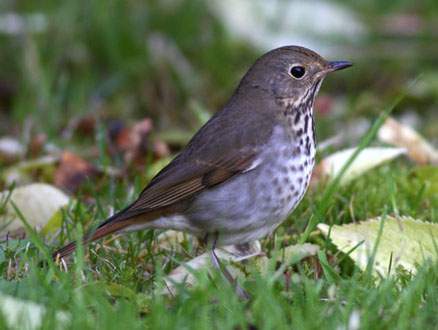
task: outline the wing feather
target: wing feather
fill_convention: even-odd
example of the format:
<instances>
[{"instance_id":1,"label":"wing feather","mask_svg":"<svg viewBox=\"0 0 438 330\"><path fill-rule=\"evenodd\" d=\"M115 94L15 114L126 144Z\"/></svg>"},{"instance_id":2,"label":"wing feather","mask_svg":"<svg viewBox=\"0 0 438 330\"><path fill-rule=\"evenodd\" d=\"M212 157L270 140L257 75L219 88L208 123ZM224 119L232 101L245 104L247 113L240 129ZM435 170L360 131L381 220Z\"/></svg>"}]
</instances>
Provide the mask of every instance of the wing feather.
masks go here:
<instances>
[{"instance_id":1,"label":"wing feather","mask_svg":"<svg viewBox=\"0 0 438 330\"><path fill-rule=\"evenodd\" d=\"M220 159L216 162L199 162L189 163L183 164L188 168L180 167L176 175L169 175L170 182L159 181L142 192L137 201L133 203L127 211L136 213L141 210L146 211L171 205L185 199L189 198L203 190L210 188L223 182L240 172L244 172L251 163L255 155L247 153L238 157L232 157L229 159Z\"/></svg>"}]
</instances>

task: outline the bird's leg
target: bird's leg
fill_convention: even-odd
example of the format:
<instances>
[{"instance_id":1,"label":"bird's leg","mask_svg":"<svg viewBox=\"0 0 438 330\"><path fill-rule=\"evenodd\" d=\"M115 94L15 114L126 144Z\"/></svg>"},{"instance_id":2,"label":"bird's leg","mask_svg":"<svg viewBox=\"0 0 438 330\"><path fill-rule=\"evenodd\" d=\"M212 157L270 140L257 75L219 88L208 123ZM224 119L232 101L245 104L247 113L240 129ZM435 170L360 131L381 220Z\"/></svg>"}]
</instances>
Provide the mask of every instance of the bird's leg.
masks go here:
<instances>
[{"instance_id":1,"label":"bird's leg","mask_svg":"<svg viewBox=\"0 0 438 330\"><path fill-rule=\"evenodd\" d=\"M212 242L212 246L211 248L210 255L213 266L219 270L223 275L228 282L235 288L235 291L239 298L243 300L248 300L250 299L250 295L246 292L246 290L241 287L238 282L230 273L226 267L222 266L222 265L218 257L215 252L216 242L217 242L218 234L216 233Z\"/></svg>"}]
</instances>

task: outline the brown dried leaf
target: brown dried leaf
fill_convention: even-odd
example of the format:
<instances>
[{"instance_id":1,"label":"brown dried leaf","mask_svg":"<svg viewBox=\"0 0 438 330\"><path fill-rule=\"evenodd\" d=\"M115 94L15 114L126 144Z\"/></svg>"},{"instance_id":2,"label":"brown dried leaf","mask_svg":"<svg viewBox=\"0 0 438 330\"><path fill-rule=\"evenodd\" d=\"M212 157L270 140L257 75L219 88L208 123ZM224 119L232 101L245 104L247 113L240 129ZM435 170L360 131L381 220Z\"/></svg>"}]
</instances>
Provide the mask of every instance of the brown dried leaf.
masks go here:
<instances>
[{"instance_id":1,"label":"brown dried leaf","mask_svg":"<svg viewBox=\"0 0 438 330\"><path fill-rule=\"evenodd\" d=\"M94 136L96 128L97 122L97 116L99 115L94 113L92 114L83 115L78 117L74 117L68 122L67 126L63 129L62 134L63 138L67 139L71 139L74 134L80 135L81 137L88 136Z\"/></svg>"},{"instance_id":2,"label":"brown dried leaf","mask_svg":"<svg viewBox=\"0 0 438 330\"><path fill-rule=\"evenodd\" d=\"M96 127L96 117L93 115L90 115L79 118L76 123L75 131L82 136L94 136Z\"/></svg>"},{"instance_id":3,"label":"brown dried leaf","mask_svg":"<svg viewBox=\"0 0 438 330\"><path fill-rule=\"evenodd\" d=\"M115 151L123 154L124 158L127 163L138 162L146 155L148 150L156 149L157 153L165 154L167 151L163 145L150 146L149 136L153 127L151 118L146 118L129 127L123 126L123 123L116 122L116 125L110 130L110 137L114 144Z\"/></svg>"},{"instance_id":4,"label":"brown dried leaf","mask_svg":"<svg viewBox=\"0 0 438 330\"><path fill-rule=\"evenodd\" d=\"M422 165L430 163L435 165L438 164L438 151L413 129L405 125L404 125L392 118L388 118L378 132L378 138L383 142L407 149L408 155L411 159L417 163Z\"/></svg>"},{"instance_id":5,"label":"brown dried leaf","mask_svg":"<svg viewBox=\"0 0 438 330\"><path fill-rule=\"evenodd\" d=\"M47 141L47 135L44 133L39 133L32 137L32 138L29 143L28 150L29 154L33 157L35 157L39 155L44 151L44 147Z\"/></svg>"},{"instance_id":6,"label":"brown dried leaf","mask_svg":"<svg viewBox=\"0 0 438 330\"><path fill-rule=\"evenodd\" d=\"M54 182L56 186L60 187L68 191L73 192L77 190L82 183L91 178L95 178L99 171L91 164L87 161L75 154L71 152L65 151L61 156L60 162L58 167L55 172L54 178Z\"/></svg>"}]
</instances>

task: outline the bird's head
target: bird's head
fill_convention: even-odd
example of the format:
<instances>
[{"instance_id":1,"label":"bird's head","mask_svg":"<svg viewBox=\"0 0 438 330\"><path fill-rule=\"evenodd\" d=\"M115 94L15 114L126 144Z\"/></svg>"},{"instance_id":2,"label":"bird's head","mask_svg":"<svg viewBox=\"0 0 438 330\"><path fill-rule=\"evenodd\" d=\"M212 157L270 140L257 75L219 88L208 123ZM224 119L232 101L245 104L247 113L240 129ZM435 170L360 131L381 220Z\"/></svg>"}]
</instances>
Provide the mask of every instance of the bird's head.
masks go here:
<instances>
[{"instance_id":1,"label":"bird's head","mask_svg":"<svg viewBox=\"0 0 438 330\"><path fill-rule=\"evenodd\" d=\"M268 52L257 60L242 80L241 88L254 88L263 90L271 94L277 99L295 103L296 102L301 103L308 99L313 99L318 91L323 80L328 73L350 67L353 63L346 61L328 61L313 51L306 48L295 46L285 46Z\"/></svg>"}]
</instances>

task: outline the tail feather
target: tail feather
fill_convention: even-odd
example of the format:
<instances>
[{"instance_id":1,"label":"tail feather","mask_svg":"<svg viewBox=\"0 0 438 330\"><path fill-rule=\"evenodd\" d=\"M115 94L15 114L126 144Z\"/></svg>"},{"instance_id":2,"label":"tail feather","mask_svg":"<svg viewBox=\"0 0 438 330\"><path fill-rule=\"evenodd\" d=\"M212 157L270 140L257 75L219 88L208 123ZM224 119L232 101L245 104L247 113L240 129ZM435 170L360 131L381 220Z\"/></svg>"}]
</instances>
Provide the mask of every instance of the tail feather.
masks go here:
<instances>
[{"instance_id":1,"label":"tail feather","mask_svg":"<svg viewBox=\"0 0 438 330\"><path fill-rule=\"evenodd\" d=\"M61 259L71 254L76 248L76 242L70 242L70 243L59 249L55 251L52 255L52 259L55 260L59 258L60 259Z\"/></svg>"},{"instance_id":2,"label":"tail feather","mask_svg":"<svg viewBox=\"0 0 438 330\"><path fill-rule=\"evenodd\" d=\"M126 220L128 221L116 221L112 220L114 221L106 222L98 228L93 234L88 237L84 238L83 243L84 245L101 238L105 236L116 232L122 229L127 227L132 224L132 221ZM76 242L70 242L70 243L61 248L57 250L52 254L52 258L55 260L66 257L75 251L77 246Z\"/></svg>"},{"instance_id":3,"label":"tail feather","mask_svg":"<svg viewBox=\"0 0 438 330\"><path fill-rule=\"evenodd\" d=\"M150 210L131 210L129 205L128 207L110 217L102 223L99 226L94 233L85 237L82 243L84 245L110 234L117 232L134 224L146 223L152 221L158 217L167 213L170 210L165 208ZM77 244L76 242L72 242L55 251L52 255L52 259L55 260L66 257L75 251Z\"/></svg>"},{"instance_id":4,"label":"tail feather","mask_svg":"<svg viewBox=\"0 0 438 330\"><path fill-rule=\"evenodd\" d=\"M93 234L89 235L83 239L82 243L84 245L99 239L107 235L112 234L129 226L132 224L134 218L128 218L124 217L123 211L115 214L102 223L96 230ZM75 251L77 246L76 242L71 242L56 251L52 254L52 259L55 260L67 257Z\"/></svg>"}]
</instances>

